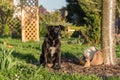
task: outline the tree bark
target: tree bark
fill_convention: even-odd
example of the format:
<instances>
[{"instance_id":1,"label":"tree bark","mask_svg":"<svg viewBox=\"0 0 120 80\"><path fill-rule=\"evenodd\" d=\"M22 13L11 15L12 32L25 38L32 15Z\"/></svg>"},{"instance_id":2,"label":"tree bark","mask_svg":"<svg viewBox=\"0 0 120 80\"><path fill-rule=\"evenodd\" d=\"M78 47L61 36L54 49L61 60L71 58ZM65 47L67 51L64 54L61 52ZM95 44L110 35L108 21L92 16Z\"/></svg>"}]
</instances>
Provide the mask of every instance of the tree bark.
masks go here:
<instances>
[{"instance_id":1,"label":"tree bark","mask_svg":"<svg viewBox=\"0 0 120 80\"><path fill-rule=\"evenodd\" d=\"M103 51L104 57L104 64L107 65L115 65L116 63L116 57L115 48L116 44L115 35L115 10L116 0L103 0L103 4L102 15L102 35L101 33L102 41L102 45L101 43L102 46L101 47Z\"/></svg>"}]
</instances>

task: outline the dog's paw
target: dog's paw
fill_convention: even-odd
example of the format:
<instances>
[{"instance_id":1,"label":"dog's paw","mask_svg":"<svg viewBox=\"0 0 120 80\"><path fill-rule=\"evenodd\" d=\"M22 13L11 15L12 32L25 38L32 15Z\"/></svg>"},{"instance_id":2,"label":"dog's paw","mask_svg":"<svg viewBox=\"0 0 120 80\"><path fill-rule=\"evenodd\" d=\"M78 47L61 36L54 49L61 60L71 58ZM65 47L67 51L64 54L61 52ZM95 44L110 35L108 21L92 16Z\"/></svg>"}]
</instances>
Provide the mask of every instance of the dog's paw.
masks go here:
<instances>
[{"instance_id":1,"label":"dog's paw","mask_svg":"<svg viewBox=\"0 0 120 80\"><path fill-rule=\"evenodd\" d=\"M40 63L40 66L43 66L45 69L47 66L47 64L43 63Z\"/></svg>"},{"instance_id":2,"label":"dog's paw","mask_svg":"<svg viewBox=\"0 0 120 80\"><path fill-rule=\"evenodd\" d=\"M56 70L57 70L61 69L60 65L54 65L52 68Z\"/></svg>"},{"instance_id":3,"label":"dog's paw","mask_svg":"<svg viewBox=\"0 0 120 80\"><path fill-rule=\"evenodd\" d=\"M48 67L52 67L54 65L49 63L47 65Z\"/></svg>"}]
</instances>

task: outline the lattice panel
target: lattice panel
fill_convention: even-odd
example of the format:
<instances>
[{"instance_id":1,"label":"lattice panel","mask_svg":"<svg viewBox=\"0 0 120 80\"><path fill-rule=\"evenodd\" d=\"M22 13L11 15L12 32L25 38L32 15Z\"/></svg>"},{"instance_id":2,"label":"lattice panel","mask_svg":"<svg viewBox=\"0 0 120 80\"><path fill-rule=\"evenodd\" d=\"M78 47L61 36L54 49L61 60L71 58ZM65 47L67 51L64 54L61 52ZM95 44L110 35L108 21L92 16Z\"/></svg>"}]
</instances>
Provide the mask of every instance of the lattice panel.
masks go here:
<instances>
[{"instance_id":1,"label":"lattice panel","mask_svg":"<svg viewBox=\"0 0 120 80\"><path fill-rule=\"evenodd\" d=\"M21 20L17 18L10 18L8 19L8 23L11 33L10 31L11 36L13 32L14 32L18 33L14 35L21 37L20 36L21 32Z\"/></svg>"},{"instance_id":2,"label":"lattice panel","mask_svg":"<svg viewBox=\"0 0 120 80\"><path fill-rule=\"evenodd\" d=\"M22 7L22 41L24 42L32 40L37 41L39 41L39 22L38 24L39 20L38 13L38 8L36 4L37 4L37 0L25 0L21 3L25 3L24 4Z\"/></svg>"},{"instance_id":3,"label":"lattice panel","mask_svg":"<svg viewBox=\"0 0 120 80\"><path fill-rule=\"evenodd\" d=\"M26 6L37 6L38 4L38 0L20 0L22 1L22 5L23 4Z\"/></svg>"},{"instance_id":4,"label":"lattice panel","mask_svg":"<svg viewBox=\"0 0 120 80\"><path fill-rule=\"evenodd\" d=\"M10 33L7 35L13 36L12 33L16 33L13 35L17 35L13 37L17 38L20 37L21 37L21 16L19 15L18 17L18 11L20 14L21 9L20 11L20 6L14 6L14 13L12 13L8 16L10 17L7 17L7 22L6 23L8 27L7 31L8 30L7 32Z\"/></svg>"}]
</instances>

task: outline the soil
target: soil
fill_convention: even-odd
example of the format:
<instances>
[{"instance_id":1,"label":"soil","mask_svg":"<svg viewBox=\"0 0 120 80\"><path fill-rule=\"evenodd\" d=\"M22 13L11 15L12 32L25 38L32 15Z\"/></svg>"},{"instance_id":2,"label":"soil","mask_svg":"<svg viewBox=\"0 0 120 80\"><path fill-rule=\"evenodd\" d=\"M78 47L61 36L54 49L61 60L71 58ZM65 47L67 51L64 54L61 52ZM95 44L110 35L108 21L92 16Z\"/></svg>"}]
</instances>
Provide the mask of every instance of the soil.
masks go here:
<instances>
[{"instance_id":1,"label":"soil","mask_svg":"<svg viewBox=\"0 0 120 80\"><path fill-rule=\"evenodd\" d=\"M105 65L91 66L89 68L85 68L81 65L79 64L79 60L74 58L62 58L61 69L59 70L54 70L54 69L49 67L48 69L52 72L59 73L63 73L74 74L72 73L76 74L91 75L95 75L103 77L106 76L104 77L108 76L106 77L113 76L120 76L120 59L117 60L117 64L113 66L114 65L109 66Z\"/></svg>"}]
</instances>

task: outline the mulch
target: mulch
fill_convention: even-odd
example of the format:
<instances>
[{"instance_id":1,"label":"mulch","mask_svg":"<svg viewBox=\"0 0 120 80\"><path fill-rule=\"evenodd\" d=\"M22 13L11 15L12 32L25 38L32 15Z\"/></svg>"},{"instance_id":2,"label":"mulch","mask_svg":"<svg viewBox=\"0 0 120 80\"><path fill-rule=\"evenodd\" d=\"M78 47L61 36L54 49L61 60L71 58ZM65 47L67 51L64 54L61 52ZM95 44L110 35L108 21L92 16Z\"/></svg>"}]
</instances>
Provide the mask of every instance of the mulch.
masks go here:
<instances>
[{"instance_id":1,"label":"mulch","mask_svg":"<svg viewBox=\"0 0 120 80\"><path fill-rule=\"evenodd\" d=\"M55 70L52 68L47 68L52 72L56 73L60 73L75 74L79 74L88 75L92 75L103 76L101 77L105 76L109 76L107 77L112 76L120 76L120 59L117 60L117 64L113 66L113 65L108 66L106 65L91 66L89 68L85 68L77 62L80 61L74 58L62 58L61 69L59 70Z\"/></svg>"}]
</instances>

